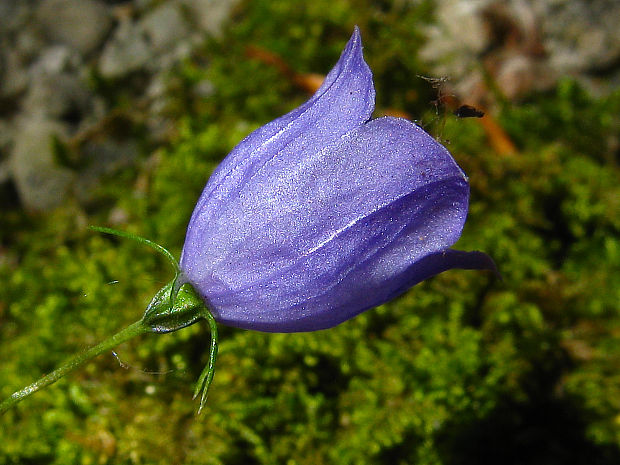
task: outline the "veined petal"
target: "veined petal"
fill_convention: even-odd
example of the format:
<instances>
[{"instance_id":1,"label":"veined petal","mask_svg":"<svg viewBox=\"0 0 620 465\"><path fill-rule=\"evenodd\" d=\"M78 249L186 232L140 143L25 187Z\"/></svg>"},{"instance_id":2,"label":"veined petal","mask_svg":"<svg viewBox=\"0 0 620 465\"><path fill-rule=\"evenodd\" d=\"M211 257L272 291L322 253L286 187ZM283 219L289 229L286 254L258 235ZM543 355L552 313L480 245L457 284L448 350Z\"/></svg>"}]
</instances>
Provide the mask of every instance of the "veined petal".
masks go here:
<instances>
[{"instance_id":1,"label":"veined petal","mask_svg":"<svg viewBox=\"0 0 620 465\"><path fill-rule=\"evenodd\" d=\"M443 253L459 238L467 213L469 189L466 178L445 148L417 126L405 120L381 117L348 132L339 142L294 160L277 157L248 180L236 198L230 199L213 221L201 225L199 236L210 242L182 266L191 281L204 296L218 321L229 325L266 331L306 331L333 326L370 307L381 303L430 275L416 267L417 262L437 253Z\"/></svg>"},{"instance_id":2,"label":"veined petal","mask_svg":"<svg viewBox=\"0 0 620 465\"><path fill-rule=\"evenodd\" d=\"M339 60L314 96L300 107L254 131L238 144L212 174L199 200L189 223L186 244L183 251L182 262L186 253L210 245L194 242L199 234L193 230L221 215L222 207L239 194L258 172L275 159L286 159L290 164L303 163L303 159L338 141L341 136L369 120L374 109L375 92L371 71L363 58L360 32L356 27Z\"/></svg>"},{"instance_id":3,"label":"veined petal","mask_svg":"<svg viewBox=\"0 0 620 465\"><path fill-rule=\"evenodd\" d=\"M330 312L315 312L302 317L295 321L289 321L284 325L265 325L261 330L275 332L289 332L312 331L333 327L369 309L393 299L415 285L435 275L452 269L489 270L500 276L494 262L487 254L478 251L468 252L449 249L429 254L403 270L393 270L389 280L385 280L382 285L359 286L359 282L369 282L389 270L385 270L381 264L390 267L403 261L398 248L387 248L374 260L364 264L356 269L355 280L348 279L338 283L334 289L310 301L298 305L306 307L325 308L326 304L330 306ZM336 294L340 299L334 300ZM365 306L359 306L362 301ZM295 308L292 313L297 313Z\"/></svg>"}]
</instances>

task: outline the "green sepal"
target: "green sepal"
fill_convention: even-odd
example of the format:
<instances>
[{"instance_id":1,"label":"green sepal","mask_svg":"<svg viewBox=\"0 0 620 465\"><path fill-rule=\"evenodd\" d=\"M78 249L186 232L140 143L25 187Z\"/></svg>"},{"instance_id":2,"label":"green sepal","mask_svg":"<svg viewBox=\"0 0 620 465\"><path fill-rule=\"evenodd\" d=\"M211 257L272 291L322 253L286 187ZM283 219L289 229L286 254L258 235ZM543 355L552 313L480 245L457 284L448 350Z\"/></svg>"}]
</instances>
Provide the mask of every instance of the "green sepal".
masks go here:
<instances>
[{"instance_id":1,"label":"green sepal","mask_svg":"<svg viewBox=\"0 0 620 465\"><path fill-rule=\"evenodd\" d=\"M152 300L142 318L141 323L155 333L164 333L176 331L195 323L201 319L205 319L209 325L211 334L211 340L208 363L202 372L195 388L194 399L200 397L198 415L202 412L203 408L206 403L208 391L213 379L218 348L218 333L215 319L191 284L187 283L181 285L175 296L174 291L178 284L178 276L160 289Z\"/></svg>"},{"instance_id":2,"label":"green sepal","mask_svg":"<svg viewBox=\"0 0 620 465\"><path fill-rule=\"evenodd\" d=\"M187 283L183 284L175 295L170 294L174 291L175 280L173 280L158 291L148 306L142 318L142 322L151 329L154 333L164 333L176 331L193 324L204 317L205 308L204 303L191 284Z\"/></svg>"}]
</instances>

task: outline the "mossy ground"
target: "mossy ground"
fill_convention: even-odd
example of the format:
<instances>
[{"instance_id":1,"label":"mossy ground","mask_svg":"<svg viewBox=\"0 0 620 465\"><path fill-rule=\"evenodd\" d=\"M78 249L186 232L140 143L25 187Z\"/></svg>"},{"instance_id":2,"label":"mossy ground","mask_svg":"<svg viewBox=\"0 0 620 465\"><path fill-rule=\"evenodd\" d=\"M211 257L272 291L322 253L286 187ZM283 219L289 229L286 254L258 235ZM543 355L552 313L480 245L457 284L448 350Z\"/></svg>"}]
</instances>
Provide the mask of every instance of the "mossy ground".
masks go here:
<instances>
[{"instance_id":1,"label":"mossy ground","mask_svg":"<svg viewBox=\"0 0 620 465\"><path fill-rule=\"evenodd\" d=\"M458 248L484 250L495 259L503 275L503 282L481 272L450 271L417 286L400 298L330 330L304 334L267 334L220 327L221 345L215 380L203 416L196 418L191 388L206 361L209 333L200 324L169 335L148 335L117 348L120 359L136 368L122 369L112 354L102 356L0 417L0 464L394 464L563 463L620 464L620 175L618 150L620 91L605 98L593 98L572 81L565 79L553 91L517 104L505 104L496 117L518 148L516 154L496 154L477 121L446 117L442 137L471 180L472 196L470 215ZM0 237L4 260L0 265L0 397L7 395L58 365L63 359L138 319L152 296L173 274L164 260L135 243L102 236L86 229L89 224L106 225L122 211L120 228L149 237L179 255L187 222L204 183L219 161L247 132L301 104L308 97L275 68L245 56L248 43L273 51L299 72L326 72L335 62L355 23L363 30L366 58L375 74L379 108L399 109L424 119L434 116L430 85L415 74L431 74L415 57L422 40L419 26L431 18L432 3L323 0L296 2L261 0L240 5L223 39L211 42L202 55L186 62L174 77L179 92L171 110L178 131L167 146L145 154L142 162L104 180L87 206L71 202L49 214L33 216L3 204ZM217 92L197 101L184 91L206 77Z\"/></svg>"}]
</instances>

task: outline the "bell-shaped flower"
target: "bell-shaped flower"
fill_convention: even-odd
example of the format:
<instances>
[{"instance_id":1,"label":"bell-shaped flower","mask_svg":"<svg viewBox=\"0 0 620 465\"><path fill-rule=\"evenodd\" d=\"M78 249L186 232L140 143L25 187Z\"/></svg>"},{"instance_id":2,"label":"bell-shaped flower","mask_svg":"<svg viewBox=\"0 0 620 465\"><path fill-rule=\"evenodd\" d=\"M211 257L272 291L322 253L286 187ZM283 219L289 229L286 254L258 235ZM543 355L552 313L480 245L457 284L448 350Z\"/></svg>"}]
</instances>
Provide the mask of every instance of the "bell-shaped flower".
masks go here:
<instances>
[{"instance_id":1,"label":"bell-shaped flower","mask_svg":"<svg viewBox=\"0 0 620 465\"><path fill-rule=\"evenodd\" d=\"M388 301L423 280L449 269L495 269L492 260L483 253L454 251L448 248L459 239L468 211L469 189L467 178L446 149L418 126L404 119L387 117L371 120L375 96L372 74L363 58L360 34L357 27L341 56L315 95L302 106L254 131L232 150L210 178L191 217L180 264L185 280L195 287L218 322L235 327L273 332L311 331L332 327L368 309Z\"/></svg>"}]
</instances>

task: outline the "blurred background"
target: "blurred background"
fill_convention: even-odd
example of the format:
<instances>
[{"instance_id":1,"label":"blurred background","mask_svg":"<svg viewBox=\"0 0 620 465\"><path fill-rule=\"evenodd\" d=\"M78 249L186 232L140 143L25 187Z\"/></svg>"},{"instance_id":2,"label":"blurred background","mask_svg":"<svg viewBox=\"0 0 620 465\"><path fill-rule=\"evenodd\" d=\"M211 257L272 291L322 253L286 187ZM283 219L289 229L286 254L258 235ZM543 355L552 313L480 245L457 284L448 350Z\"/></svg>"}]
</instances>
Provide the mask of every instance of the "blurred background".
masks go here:
<instances>
[{"instance_id":1,"label":"blurred background","mask_svg":"<svg viewBox=\"0 0 620 465\"><path fill-rule=\"evenodd\" d=\"M166 261L140 245L88 231L88 225L106 225L145 236L180 254L189 217L207 179L220 160L250 131L305 102L337 60L355 25L359 25L377 89L377 115L393 114L414 120L447 146L471 180L471 213L458 249L487 251L499 265L503 282L486 273L451 270L417 286L402 297L332 329L308 334L266 334L221 327L217 371L204 414L197 419L191 389L207 359L208 329L200 324L169 335L146 335L100 357L0 417L0 464L566 464L620 464L620 77L620 3L614 0L538 0L303 0L1 0L0 9L0 397L4 398L71 356L139 318L153 295L173 274ZM483 118L457 118L452 112L464 103L486 112Z\"/></svg>"}]
</instances>

